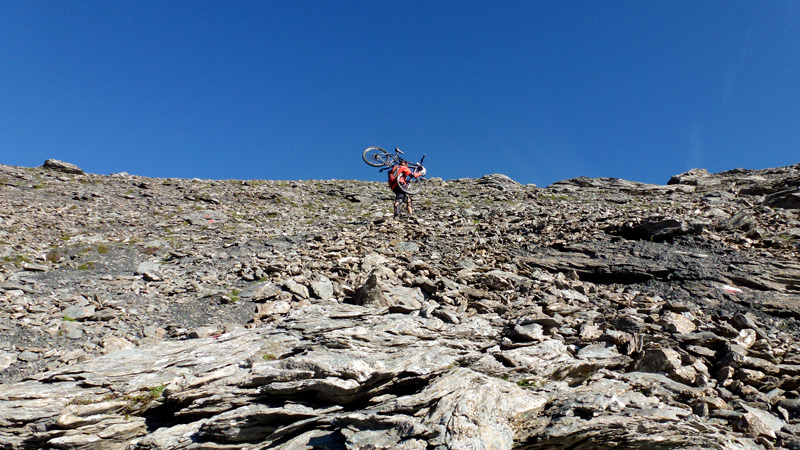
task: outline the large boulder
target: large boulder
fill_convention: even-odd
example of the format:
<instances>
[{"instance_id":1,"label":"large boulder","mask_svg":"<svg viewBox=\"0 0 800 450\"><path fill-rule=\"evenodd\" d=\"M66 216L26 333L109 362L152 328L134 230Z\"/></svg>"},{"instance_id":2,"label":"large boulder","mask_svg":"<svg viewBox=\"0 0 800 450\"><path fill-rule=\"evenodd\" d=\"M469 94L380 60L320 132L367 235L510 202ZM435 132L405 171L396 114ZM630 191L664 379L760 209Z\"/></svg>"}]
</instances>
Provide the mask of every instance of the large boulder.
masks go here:
<instances>
[{"instance_id":1,"label":"large boulder","mask_svg":"<svg viewBox=\"0 0 800 450\"><path fill-rule=\"evenodd\" d=\"M81 175L85 172L77 166L73 164L54 159L49 159L44 162L42 167L46 169L72 174L77 174Z\"/></svg>"},{"instance_id":2,"label":"large boulder","mask_svg":"<svg viewBox=\"0 0 800 450\"><path fill-rule=\"evenodd\" d=\"M391 286L385 281L381 281L377 273L372 273L362 287L357 290L354 299L355 304L387 309L393 312L406 312L416 311L422 308L424 299L424 295L421 289L417 287L412 288L400 286Z\"/></svg>"}]
</instances>

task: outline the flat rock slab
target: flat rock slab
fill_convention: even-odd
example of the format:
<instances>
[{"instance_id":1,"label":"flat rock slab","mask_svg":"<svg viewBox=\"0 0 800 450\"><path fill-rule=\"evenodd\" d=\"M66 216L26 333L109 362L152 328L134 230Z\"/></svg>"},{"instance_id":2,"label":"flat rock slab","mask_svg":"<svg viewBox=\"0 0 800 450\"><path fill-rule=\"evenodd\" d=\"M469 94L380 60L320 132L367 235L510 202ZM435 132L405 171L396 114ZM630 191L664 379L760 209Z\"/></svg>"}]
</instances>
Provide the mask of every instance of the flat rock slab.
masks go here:
<instances>
[{"instance_id":1,"label":"flat rock slab","mask_svg":"<svg viewBox=\"0 0 800 450\"><path fill-rule=\"evenodd\" d=\"M153 346L120 350L64 370L48 372L22 383L0 386L0 445L14 450L40 445L69 449L90 448L172 449L219 448L307 448L322 439L345 448L380 442L384 448L427 448L431 445L449 448L511 449L532 438L550 446L600 432L600 426L616 426L634 420L639 429L648 429L648 436L625 434L630 440L660 439L681 447L691 438L704 442L730 442L717 428L706 425L703 433L691 433L686 410L663 405L686 396L701 396L701 391L655 374L637 374L628 381L606 380L570 389L568 382L533 391L532 386L546 386L553 377L568 380L591 367L598 370L623 357L612 346L590 345L573 358L562 343L553 339L496 354L497 360L520 367L528 376L519 383L505 380L468 367L461 367L461 361L478 361L499 336L488 323L476 317L458 325L404 314L389 314L356 305L322 304L291 310L284 319L261 328L181 341L165 341ZM547 407L595 412L589 422L569 422L561 418L551 426L539 419ZM46 434L35 431L55 422L59 426ZM662 393L652 398L638 393L643 389Z\"/></svg>"},{"instance_id":2,"label":"flat rock slab","mask_svg":"<svg viewBox=\"0 0 800 450\"><path fill-rule=\"evenodd\" d=\"M49 159L44 162L43 168L71 174L84 174L84 171L77 166L73 164L54 159Z\"/></svg>"}]
</instances>

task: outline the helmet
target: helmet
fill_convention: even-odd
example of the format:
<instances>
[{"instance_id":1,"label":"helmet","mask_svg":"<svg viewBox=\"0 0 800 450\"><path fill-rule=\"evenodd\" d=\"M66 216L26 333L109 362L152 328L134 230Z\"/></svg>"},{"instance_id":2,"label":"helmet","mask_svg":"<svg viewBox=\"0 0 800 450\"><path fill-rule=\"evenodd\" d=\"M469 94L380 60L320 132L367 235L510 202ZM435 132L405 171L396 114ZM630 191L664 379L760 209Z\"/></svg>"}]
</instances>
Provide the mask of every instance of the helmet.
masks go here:
<instances>
[{"instance_id":1,"label":"helmet","mask_svg":"<svg viewBox=\"0 0 800 450\"><path fill-rule=\"evenodd\" d=\"M422 174L419 176L424 176L426 173L426 169L423 167L421 167L418 173Z\"/></svg>"}]
</instances>

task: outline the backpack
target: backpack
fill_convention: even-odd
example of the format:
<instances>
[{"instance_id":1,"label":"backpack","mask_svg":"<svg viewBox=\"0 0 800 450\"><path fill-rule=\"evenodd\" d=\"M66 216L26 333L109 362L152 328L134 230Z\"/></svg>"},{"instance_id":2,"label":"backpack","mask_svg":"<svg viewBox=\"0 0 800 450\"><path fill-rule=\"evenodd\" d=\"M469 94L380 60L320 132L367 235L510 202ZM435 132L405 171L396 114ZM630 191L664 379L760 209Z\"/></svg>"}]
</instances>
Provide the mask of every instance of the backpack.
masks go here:
<instances>
[{"instance_id":1,"label":"backpack","mask_svg":"<svg viewBox=\"0 0 800 450\"><path fill-rule=\"evenodd\" d=\"M400 166L396 165L389 171L388 176L388 182L390 187L393 188L396 186L397 182L397 176L399 172L400 168Z\"/></svg>"}]
</instances>

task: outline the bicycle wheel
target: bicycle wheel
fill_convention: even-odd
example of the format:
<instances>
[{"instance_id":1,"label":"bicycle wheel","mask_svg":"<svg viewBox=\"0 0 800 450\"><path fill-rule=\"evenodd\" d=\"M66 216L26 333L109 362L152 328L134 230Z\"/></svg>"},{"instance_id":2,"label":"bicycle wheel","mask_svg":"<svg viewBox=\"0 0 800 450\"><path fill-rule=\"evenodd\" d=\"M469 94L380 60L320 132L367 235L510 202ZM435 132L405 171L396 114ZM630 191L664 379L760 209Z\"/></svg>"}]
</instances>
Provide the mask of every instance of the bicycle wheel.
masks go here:
<instances>
[{"instance_id":1,"label":"bicycle wheel","mask_svg":"<svg viewBox=\"0 0 800 450\"><path fill-rule=\"evenodd\" d=\"M379 147L367 147L362 153L362 158L368 165L376 167L389 166L392 158L391 154L385 150Z\"/></svg>"},{"instance_id":2,"label":"bicycle wheel","mask_svg":"<svg viewBox=\"0 0 800 450\"><path fill-rule=\"evenodd\" d=\"M424 177L415 178L411 177L405 184L397 183L400 189L407 194L411 195L418 194L422 189Z\"/></svg>"}]
</instances>

